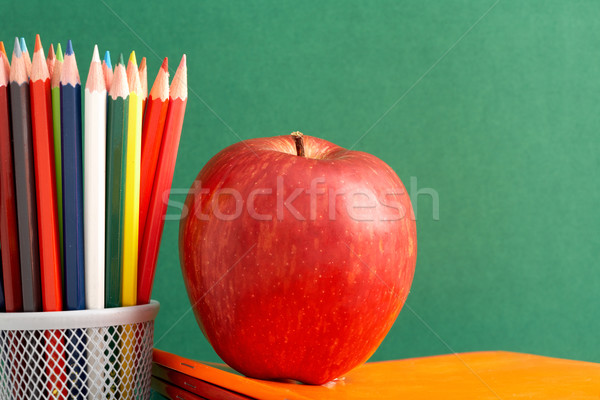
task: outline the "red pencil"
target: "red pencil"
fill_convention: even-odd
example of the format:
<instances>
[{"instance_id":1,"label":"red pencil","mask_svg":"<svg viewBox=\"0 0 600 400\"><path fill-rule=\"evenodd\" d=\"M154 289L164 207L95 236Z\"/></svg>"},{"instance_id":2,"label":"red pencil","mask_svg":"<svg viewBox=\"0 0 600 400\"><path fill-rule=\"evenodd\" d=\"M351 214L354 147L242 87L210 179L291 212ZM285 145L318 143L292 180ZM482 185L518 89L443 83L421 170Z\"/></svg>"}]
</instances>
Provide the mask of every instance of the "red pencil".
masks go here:
<instances>
[{"instance_id":1,"label":"red pencil","mask_svg":"<svg viewBox=\"0 0 600 400\"><path fill-rule=\"evenodd\" d=\"M50 44L48 55L46 60L49 76L51 77L53 76L54 66L56 61L56 57L54 49L53 44Z\"/></svg>"},{"instance_id":2,"label":"red pencil","mask_svg":"<svg viewBox=\"0 0 600 400\"><path fill-rule=\"evenodd\" d=\"M0 243L2 250L2 267L6 312L15 312L23 310L21 277L20 272L19 248L16 203L15 184L13 165L12 136L10 124L9 95L8 91L9 75L8 59L5 55L4 46L0 41L1 46L0 53L0 183Z\"/></svg>"},{"instance_id":3,"label":"red pencil","mask_svg":"<svg viewBox=\"0 0 600 400\"><path fill-rule=\"evenodd\" d=\"M33 59L30 86L31 108L37 206L40 263L42 294L42 302L44 311L62 311L62 297L58 224L54 162L52 107L51 103L50 78L39 35L37 34Z\"/></svg>"},{"instance_id":4,"label":"red pencil","mask_svg":"<svg viewBox=\"0 0 600 400\"><path fill-rule=\"evenodd\" d=\"M53 67L56 59L52 44L48 55L48 59L44 61L44 54L39 35L37 35L33 57L30 89L35 168L40 262L42 294L42 303L44 311L62 311L61 261L60 256L55 171L53 126L49 66ZM60 330L52 331L44 331L46 362L47 390L57 398L68 396L64 336Z\"/></svg>"},{"instance_id":5,"label":"red pencil","mask_svg":"<svg viewBox=\"0 0 600 400\"><path fill-rule=\"evenodd\" d=\"M148 94L147 71L146 57L143 57L138 68L142 90L142 116L144 115Z\"/></svg>"},{"instance_id":6,"label":"red pencil","mask_svg":"<svg viewBox=\"0 0 600 400\"><path fill-rule=\"evenodd\" d=\"M140 256L138 279L138 304L149 304L164 221L164 217L167 207L167 201L172 182L187 100L187 76L186 57L184 53L170 88L170 96L162 143L159 155L151 198L143 236L142 250Z\"/></svg>"},{"instance_id":7,"label":"red pencil","mask_svg":"<svg viewBox=\"0 0 600 400\"><path fill-rule=\"evenodd\" d=\"M164 126L169 102L169 86L168 59L165 58L153 84L147 106L147 111L144 116L142 131L141 177L140 192L140 221L139 226L140 238L143 234L155 175L156 167L163 135ZM139 241L139 250L141 251L142 240Z\"/></svg>"}]
</instances>

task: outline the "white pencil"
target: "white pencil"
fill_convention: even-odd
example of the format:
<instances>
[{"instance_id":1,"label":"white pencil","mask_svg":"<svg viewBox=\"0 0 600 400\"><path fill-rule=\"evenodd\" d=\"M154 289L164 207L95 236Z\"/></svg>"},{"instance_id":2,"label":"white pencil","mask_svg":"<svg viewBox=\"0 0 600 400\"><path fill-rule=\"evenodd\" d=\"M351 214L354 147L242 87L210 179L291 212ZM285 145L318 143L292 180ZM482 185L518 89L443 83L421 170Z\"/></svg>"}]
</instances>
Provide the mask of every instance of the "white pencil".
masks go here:
<instances>
[{"instance_id":1,"label":"white pencil","mask_svg":"<svg viewBox=\"0 0 600 400\"><path fill-rule=\"evenodd\" d=\"M84 181L84 228L85 286L86 308L91 309L104 309L105 279L105 208L106 120L107 90L97 46L95 46L85 89L85 112ZM90 393L100 393L105 390L104 367L107 361L103 351L108 348L103 333L97 328L87 328L88 364L87 368Z\"/></svg>"},{"instance_id":2,"label":"white pencil","mask_svg":"<svg viewBox=\"0 0 600 400\"><path fill-rule=\"evenodd\" d=\"M84 208L85 270L85 287L86 305L88 309L99 309L104 308L105 256L105 204L106 156L106 118L107 90L97 46L95 46L85 89L85 143L84 166Z\"/></svg>"}]
</instances>

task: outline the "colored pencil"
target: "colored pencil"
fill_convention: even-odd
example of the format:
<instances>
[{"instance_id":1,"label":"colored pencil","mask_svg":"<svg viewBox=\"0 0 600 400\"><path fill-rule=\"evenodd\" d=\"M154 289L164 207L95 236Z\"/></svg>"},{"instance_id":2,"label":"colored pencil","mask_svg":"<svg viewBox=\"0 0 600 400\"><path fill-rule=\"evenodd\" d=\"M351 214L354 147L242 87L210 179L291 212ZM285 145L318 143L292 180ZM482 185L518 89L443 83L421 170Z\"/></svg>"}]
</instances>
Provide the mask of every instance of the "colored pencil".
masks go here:
<instances>
[{"instance_id":1,"label":"colored pencil","mask_svg":"<svg viewBox=\"0 0 600 400\"><path fill-rule=\"evenodd\" d=\"M106 294L105 299L106 307L120 307L122 303L121 291L122 273L123 212L125 193L124 187L125 183L129 102L129 89L122 54L116 64L107 103L107 142L106 189L107 193L106 218L106 271L105 286ZM108 360L108 368L107 373L115 378L114 384L106 389L106 393L115 393L120 385L120 354L116 354ZM119 339L122 329L111 327L109 333L112 346L118 348Z\"/></svg>"},{"instance_id":2,"label":"colored pencil","mask_svg":"<svg viewBox=\"0 0 600 400\"><path fill-rule=\"evenodd\" d=\"M151 90L144 119L142 133L141 181L140 188L140 208L139 229L140 235L143 235L155 174L156 166L160 149L168 106L169 92L169 86L168 59L165 58L160 68ZM140 240L138 248L141 250L142 239ZM142 268L142 264L138 264L138 271ZM140 282L138 278L138 294Z\"/></svg>"},{"instance_id":3,"label":"colored pencil","mask_svg":"<svg viewBox=\"0 0 600 400\"><path fill-rule=\"evenodd\" d=\"M19 41L16 37L10 73L10 85L13 143L14 166L19 240L23 310L29 312L42 310L39 258L38 231L33 146L33 141L31 124L30 93L29 83L24 59L20 49Z\"/></svg>"},{"instance_id":4,"label":"colored pencil","mask_svg":"<svg viewBox=\"0 0 600 400\"><path fill-rule=\"evenodd\" d=\"M32 64L30 55L29 54L24 37L23 36L20 40L20 47L25 63L27 72L27 76L30 77L31 75Z\"/></svg>"},{"instance_id":5,"label":"colored pencil","mask_svg":"<svg viewBox=\"0 0 600 400\"><path fill-rule=\"evenodd\" d=\"M56 61L56 57L54 49L53 44L50 44L46 61L49 74L50 77L53 77L54 65Z\"/></svg>"},{"instance_id":6,"label":"colored pencil","mask_svg":"<svg viewBox=\"0 0 600 400\"><path fill-rule=\"evenodd\" d=\"M104 308L104 277L105 203L106 121L106 94L105 82L97 46L95 46L86 84L85 97L84 199L85 285L86 305L88 309L99 309ZM90 387L102 388L104 384L103 373L106 362L103 349L107 346L103 336L96 328L87 329L88 381Z\"/></svg>"},{"instance_id":7,"label":"colored pencil","mask_svg":"<svg viewBox=\"0 0 600 400\"><path fill-rule=\"evenodd\" d=\"M187 100L187 75L186 58L184 54L171 84L169 105L164 130L163 138L159 155L145 228L140 256L140 264L142 268L140 272L140 291L138 295L140 304L147 304L150 299L156 264L158 256L167 203L164 199L168 197L172 182Z\"/></svg>"},{"instance_id":8,"label":"colored pencil","mask_svg":"<svg viewBox=\"0 0 600 400\"><path fill-rule=\"evenodd\" d=\"M40 274L38 232L33 141L30 101L30 88L25 58L17 38L15 38L15 43L11 65L10 76L11 113L13 135L13 148L19 241L23 310L27 312L33 312L42 311L41 281ZM31 378L36 370L42 367L39 359L32 357L37 349L33 342L28 342L17 357L22 357L24 378L18 383L24 388L34 389ZM34 333L33 337L41 342L41 335Z\"/></svg>"},{"instance_id":9,"label":"colored pencil","mask_svg":"<svg viewBox=\"0 0 600 400\"><path fill-rule=\"evenodd\" d=\"M142 91L137 63L136 64L135 52L131 52L127 68L127 78L130 91L128 125L128 136L126 166L125 202L124 213L122 295L123 306L132 306L137 304L137 268L139 221L139 198L141 155L142 103ZM124 325L123 330L123 336L121 346L121 392L130 392L134 383L130 378L132 368L135 363L134 338L133 325Z\"/></svg>"},{"instance_id":10,"label":"colored pencil","mask_svg":"<svg viewBox=\"0 0 600 400\"><path fill-rule=\"evenodd\" d=\"M138 252L139 220L139 201L141 154L142 104L141 88L138 69L135 57L135 52L132 52L129 61L127 69L128 84L130 93L128 123L125 192L124 221L123 240L122 306L132 306L137 304L137 274Z\"/></svg>"},{"instance_id":11,"label":"colored pencil","mask_svg":"<svg viewBox=\"0 0 600 400\"><path fill-rule=\"evenodd\" d=\"M113 72L110 55L110 52L107 50L105 53L104 58L102 64L102 69L105 81L106 91L110 91L111 84L113 79Z\"/></svg>"},{"instance_id":12,"label":"colored pencil","mask_svg":"<svg viewBox=\"0 0 600 400\"><path fill-rule=\"evenodd\" d=\"M146 57L143 57L140 63L139 68L139 72L140 82L142 90L142 116L144 115L145 111L148 94L147 70Z\"/></svg>"},{"instance_id":13,"label":"colored pencil","mask_svg":"<svg viewBox=\"0 0 600 400\"><path fill-rule=\"evenodd\" d=\"M33 59L30 86L32 124L36 190L37 200L37 214L39 241L39 251L41 274L43 311L62 311L62 297L59 242L58 231L58 220L56 202L56 191L54 169L54 159L51 94L50 89L50 77L39 35L37 34Z\"/></svg>"},{"instance_id":14,"label":"colored pencil","mask_svg":"<svg viewBox=\"0 0 600 400\"><path fill-rule=\"evenodd\" d=\"M95 46L86 84L85 95L85 138L84 199L85 263L85 286L86 304L88 309L99 309L104 308L104 294L105 218L106 151L106 115L107 93L97 46Z\"/></svg>"},{"instance_id":15,"label":"colored pencil","mask_svg":"<svg viewBox=\"0 0 600 400\"><path fill-rule=\"evenodd\" d=\"M2 250L2 269L5 297L5 306L7 312L23 311L22 291L19 254L19 235L17 221L17 214L15 188L15 182L13 162L12 135L10 124L9 71L7 59L2 50L0 54L1 61L0 66L0 246Z\"/></svg>"},{"instance_id":16,"label":"colored pencil","mask_svg":"<svg viewBox=\"0 0 600 400\"><path fill-rule=\"evenodd\" d=\"M45 59L39 35L37 35L33 57L30 87L32 120L38 212L38 224L42 289L42 301L44 311L62 311L62 283L56 195L52 110L50 84L50 76L48 68L48 63ZM47 378L46 383L48 392L60 396L67 397L67 379L65 370L64 335L60 330L53 331L47 330L44 333L44 344L47 357L45 370Z\"/></svg>"},{"instance_id":17,"label":"colored pencil","mask_svg":"<svg viewBox=\"0 0 600 400\"><path fill-rule=\"evenodd\" d=\"M60 98L60 78L62 70L63 59L63 55L60 43L58 43L56 51L56 58L52 75L51 76L51 90L52 104L53 124L54 146L55 177L56 183L56 192L59 232L59 236L61 260L61 268L64 267L64 261L63 224L62 182L61 142Z\"/></svg>"},{"instance_id":18,"label":"colored pencil","mask_svg":"<svg viewBox=\"0 0 600 400\"><path fill-rule=\"evenodd\" d=\"M123 215L124 200L125 166L127 147L127 130L129 107L129 91L125 69L121 55L120 61L116 65L107 104L107 134L106 195L107 202L106 209L106 234L105 303L106 307L120 307L122 303L121 295L122 269Z\"/></svg>"},{"instance_id":19,"label":"colored pencil","mask_svg":"<svg viewBox=\"0 0 600 400\"><path fill-rule=\"evenodd\" d=\"M60 85L61 135L63 194L64 274L66 309L71 310L80 310L85 309L85 286L83 210L82 132L81 87L80 80L72 44L70 39L67 44L62 67ZM73 398L76 393L78 399L85 399L87 395L86 378L86 370L84 329L67 330L67 353L74 355L68 358L70 394Z\"/></svg>"},{"instance_id":20,"label":"colored pencil","mask_svg":"<svg viewBox=\"0 0 600 400\"><path fill-rule=\"evenodd\" d=\"M105 79L97 47L95 45L86 84L85 99L84 203L85 259L85 286L86 304L88 309L104 309L105 253L105 193L106 177L105 173L106 155L106 117L107 95ZM88 361L89 385L98 388L102 388L104 384L103 373L106 362L104 353L107 343L104 339L104 335L96 329L92 328L87 330L88 338Z\"/></svg>"},{"instance_id":21,"label":"colored pencil","mask_svg":"<svg viewBox=\"0 0 600 400\"><path fill-rule=\"evenodd\" d=\"M81 88L79 75L71 41L69 41L66 50L62 67L60 84L62 165L63 195L63 215L65 288L66 310L78 310L85 309L84 278L83 206L82 139L81 112Z\"/></svg>"}]
</instances>

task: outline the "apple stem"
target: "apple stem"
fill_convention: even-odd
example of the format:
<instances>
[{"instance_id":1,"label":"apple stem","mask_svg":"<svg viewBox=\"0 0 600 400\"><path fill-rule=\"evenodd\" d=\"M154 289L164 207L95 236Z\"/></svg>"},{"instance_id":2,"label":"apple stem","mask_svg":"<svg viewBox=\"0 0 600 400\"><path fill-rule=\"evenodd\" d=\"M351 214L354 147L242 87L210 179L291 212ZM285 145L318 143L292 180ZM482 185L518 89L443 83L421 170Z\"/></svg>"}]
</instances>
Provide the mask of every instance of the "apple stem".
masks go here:
<instances>
[{"instance_id":1,"label":"apple stem","mask_svg":"<svg viewBox=\"0 0 600 400\"><path fill-rule=\"evenodd\" d=\"M296 146L297 156L304 157L305 155L304 148L303 135L301 132L297 131L290 134L294 137L295 144Z\"/></svg>"}]
</instances>

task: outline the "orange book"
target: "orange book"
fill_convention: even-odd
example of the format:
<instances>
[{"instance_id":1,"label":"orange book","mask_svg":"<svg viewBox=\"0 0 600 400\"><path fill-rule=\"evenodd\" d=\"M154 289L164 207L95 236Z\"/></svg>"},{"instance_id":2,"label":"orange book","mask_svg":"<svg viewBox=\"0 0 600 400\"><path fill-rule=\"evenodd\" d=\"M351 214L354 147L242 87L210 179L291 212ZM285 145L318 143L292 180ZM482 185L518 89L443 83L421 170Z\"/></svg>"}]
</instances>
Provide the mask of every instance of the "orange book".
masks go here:
<instances>
[{"instance_id":1,"label":"orange book","mask_svg":"<svg viewBox=\"0 0 600 400\"><path fill-rule=\"evenodd\" d=\"M453 354L400 360L366 363L349 372L345 376L321 386L304 385L291 382L273 382L244 377L222 364L198 362L159 350L154 348L153 359L155 363L170 369L244 396L265 400L286 398L290 400L327 399L375 399L379 400L396 399L426 400L435 399L494 399L501 398L556 399L571 398L575 392L578 398L597 398L600 391L600 364L546 357L528 354L494 351ZM175 386L176 382L167 382Z\"/></svg>"}]
</instances>

